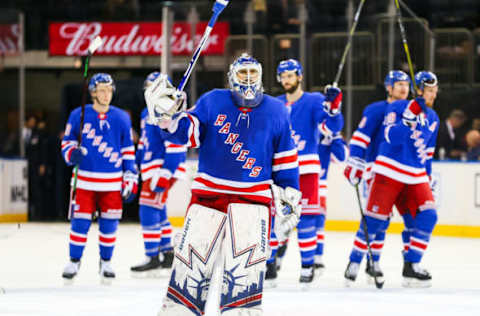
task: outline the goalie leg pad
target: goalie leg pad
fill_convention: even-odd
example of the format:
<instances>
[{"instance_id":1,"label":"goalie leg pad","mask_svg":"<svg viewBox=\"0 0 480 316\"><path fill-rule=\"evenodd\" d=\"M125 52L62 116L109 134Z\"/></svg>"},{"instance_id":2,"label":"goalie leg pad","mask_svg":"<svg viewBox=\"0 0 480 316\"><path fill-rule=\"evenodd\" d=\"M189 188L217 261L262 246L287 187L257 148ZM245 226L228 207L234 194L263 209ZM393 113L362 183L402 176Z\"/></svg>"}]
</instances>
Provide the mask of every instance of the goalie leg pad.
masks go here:
<instances>
[{"instance_id":1,"label":"goalie leg pad","mask_svg":"<svg viewBox=\"0 0 480 316\"><path fill-rule=\"evenodd\" d=\"M225 226L227 218L226 214L215 209L206 207L198 204L192 204L189 208L187 213L179 242L175 246L175 255L172 272L167 295L161 310L162 315L169 315L176 316L185 314L178 314L178 310L184 310L186 309L175 306L182 305L189 309L193 315L203 315L210 282L215 262L220 250L225 230Z\"/></svg>"},{"instance_id":2,"label":"goalie leg pad","mask_svg":"<svg viewBox=\"0 0 480 316\"><path fill-rule=\"evenodd\" d=\"M233 203L229 205L228 217L223 252L225 256L224 275L224 279L221 300L221 311L227 315L261 315L261 302L262 298L265 269L265 262L269 254L268 246L269 216L269 210L266 206L254 204Z\"/></svg>"}]
</instances>

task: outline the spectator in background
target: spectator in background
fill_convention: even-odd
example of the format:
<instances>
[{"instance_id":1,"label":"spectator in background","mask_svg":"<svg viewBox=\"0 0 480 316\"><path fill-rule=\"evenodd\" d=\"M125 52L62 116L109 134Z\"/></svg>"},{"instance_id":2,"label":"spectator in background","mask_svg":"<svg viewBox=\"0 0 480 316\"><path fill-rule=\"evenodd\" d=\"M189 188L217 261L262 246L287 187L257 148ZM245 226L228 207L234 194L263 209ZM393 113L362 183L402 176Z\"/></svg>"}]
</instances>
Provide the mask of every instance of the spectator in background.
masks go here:
<instances>
[{"instance_id":1,"label":"spectator in background","mask_svg":"<svg viewBox=\"0 0 480 316\"><path fill-rule=\"evenodd\" d=\"M467 154L467 159L473 161L478 161L480 157L480 132L476 129L472 129L467 133L465 137L468 149Z\"/></svg>"},{"instance_id":2,"label":"spectator in background","mask_svg":"<svg viewBox=\"0 0 480 316\"><path fill-rule=\"evenodd\" d=\"M437 159L443 160L444 159L463 159L466 153L466 149L462 143L461 135L460 137L459 132L460 127L464 124L466 119L465 115L463 111L458 109L454 109L445 121L441 122L439 129L436 148L434 156L436 160Z\"/></svg>"}]
</instances>

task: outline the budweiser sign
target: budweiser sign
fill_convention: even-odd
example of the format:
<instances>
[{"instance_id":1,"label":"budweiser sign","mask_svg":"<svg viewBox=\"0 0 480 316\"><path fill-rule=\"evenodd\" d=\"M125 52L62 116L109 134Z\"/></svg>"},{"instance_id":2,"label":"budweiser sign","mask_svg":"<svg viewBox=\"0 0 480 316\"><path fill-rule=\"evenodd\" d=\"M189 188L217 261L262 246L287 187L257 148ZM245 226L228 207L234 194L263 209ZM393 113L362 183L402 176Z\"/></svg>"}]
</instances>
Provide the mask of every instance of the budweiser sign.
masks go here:
<instances>
[{"instance_id":1,"label":"budweiser sign","mask_svg":"<svg viewBox=\"0 0 480 316\"><path fill-rule=\"evenodd\" d=\"M119 23L105 23L99 22L79 23L75 22L59 23L49 23L49 55L78 56L86 55L89 44L96 36L102 37L103 43L94 54L98 55L157 55L162 53L162 23L129 23L125 22ZM172 33L170 37L171 50L173 55L190 55L194 48L193 42L190 35L190 24L183 22L173 23ZM229 24L225 22L217 22L202 53L208 55L216 55L224 53L225 42L229 34ZM196 30L195 45L199 41L208 23L204 22L198 22Z\"/></svg>"},{"instance_id":2,"label":"budweiser sign","mask_svg":"<svg viewBox=\"0 0 480 316\"><path fill-rule=\"evenodd\" d=\"M14 55L18 53L18 48L19 28L19 24L0 24L0 55Z\"/></svg>"}]
</instances>

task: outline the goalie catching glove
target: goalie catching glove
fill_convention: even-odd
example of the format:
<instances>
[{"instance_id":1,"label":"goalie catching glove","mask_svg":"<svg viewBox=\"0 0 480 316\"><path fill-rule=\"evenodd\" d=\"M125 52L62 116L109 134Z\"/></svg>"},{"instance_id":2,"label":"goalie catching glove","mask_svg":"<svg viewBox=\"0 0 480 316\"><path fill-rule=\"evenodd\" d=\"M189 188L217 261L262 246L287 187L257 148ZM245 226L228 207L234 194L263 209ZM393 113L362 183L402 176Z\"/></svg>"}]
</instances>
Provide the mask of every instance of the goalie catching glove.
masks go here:
<instances>
[{"instance_id":1,"label":"goalie catching glove","mask_svg":"<svg viewBox=\"0 0 480 316\"><path fill-rule=\"evenodd\" d=\"M291 230L297 226L301 215L301 207L300 202L302 194L301 192L291 187L288 187L284 189L276 185L272 185L272 189L274 200L274 204L276 211L276 216L274 230L278 240L283 241L287 239Z\"/></svg>"},{"instance_id":2,"label":"goalie catching glove","mask_svg":"<svg viewBox=\"0 0 480 316\"><path fill-rule=\"evenodd\" d=\"M186 94L182 91L177 91L169 80L167 74L160 74L145 90L144 94L149 114L148 122L149 124L158 125L162 128L167 128L172 117L176 113L181 109L186 100Z\"/></svg>"}]
</instances>

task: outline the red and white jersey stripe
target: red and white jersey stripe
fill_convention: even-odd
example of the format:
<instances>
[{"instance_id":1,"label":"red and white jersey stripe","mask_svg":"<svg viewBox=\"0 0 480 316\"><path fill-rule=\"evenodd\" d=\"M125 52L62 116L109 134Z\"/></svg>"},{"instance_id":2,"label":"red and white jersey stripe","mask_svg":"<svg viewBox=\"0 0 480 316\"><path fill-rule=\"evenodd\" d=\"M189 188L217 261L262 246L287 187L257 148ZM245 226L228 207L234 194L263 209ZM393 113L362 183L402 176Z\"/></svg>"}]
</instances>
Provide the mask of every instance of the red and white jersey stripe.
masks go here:
<instances>
[{"instance_id":1,"label":"red and white jersey stripe","mask_svg":"<svg viewBox=\"0 0 480 316\"><path fill-rule=\"evenodd\" d=\"M187 147L183 145L174 144L166 141L165 143L166 147L166 153L183 153L187 152Z\"/></svg>"},{"instance_id":2,"label":"red and white jersey stripe","mask_svg":"<svg viewBox=\"0 0 480 316\"><path fill-rule=\"evenodd\" d=\"M133 145L131 146L121 148L121 153L123 161L124 160L135 160L135 149Z\"/></svg>"},{"instance_id":3,"label":"red and white jersey stripe","mask_svg":"<svg viewBox=\"0 0 480 316\"><path fill-rule=\"evenodd\" d=\"M358 131L355 131L350 141L350 146L354 145L362 148L365 149L369 146L371 139L370 137L363 133L357 130Z\"/></svg>"},{"instance_id":4,"label":"red and white jersey stripe","mask_svg":"<svg viewBox=\"0 0 480 316\"><path fill-rule=\"evenodd\" d=\"M77 181L77 188L93 191L120 191L122 183L123 177L123 171L113 172L95 172L82 170L78 170ZM74 178L74 174L72 173L71 185L73 185Z\"/></svg>"},{"instance_id":5,"label":"red and white jersey stripe","mask_svg":"<svg viewBox=\"0 0 480 316\"><path fill-rule=\"evenodd\" d=\"M291 150L280 152L274 154L273 159L272 172L275 172L288 169L294 169L298 167L299 165L297 151L297 149L291 149Z\"/></svg>"},{"instance_id":6,"label":"red and white jersey stripe","mask_svg":"<svg viewBox=\"0 0 480 316\"><path fill-rule=\"evenodd\" d=\"M320 162L318 154L314 153L316 154L308 154L300 155L298 156L299 166L299 171L300 175L304 174L319 173L321 172Z\"/></svg>"},{"instance_id":7,"label":"red and white jersey stripe","mask_svg":"<svg viewBox=\"0 0 480 316\"><path fill-rule=\"evenodd\" d=\"M210 193L214 192L216 193L233 194L264 203L269 203L272 198L271 188L272 180L256 182L244 182L227 180L211 176L205 173L198 173L194 179L192 186L192 191L198 193Z\"/></svg>"},{"instance_id":8,"label":"red and white jersey stripe","mask_svg":"<svg viewBox=\"0 0 480 316\"><path fill-rule=\"evenodd\" d=\"M403 164L397 161L382 155L377 156L377 157L372 170L374 173L378 173L398 181L408 184L428 183L429 179L425 168L418 168Z\"/></svg>"},{"instance_id":9,"label":"red and white jersey stripe","mask_svg":"<svg viewBox=\"0 0 480 316\"><path fill-rule=\"evenodd\" d=\"M172 123L167 130L171 133L175 133L178 127L178 124L183 117L187 117L191 124L189 125L188 132L188 141L185 147L198 148L200 145L200 123L197 117L186 112L182 112Z\"/></svg>"}]
</instances>

